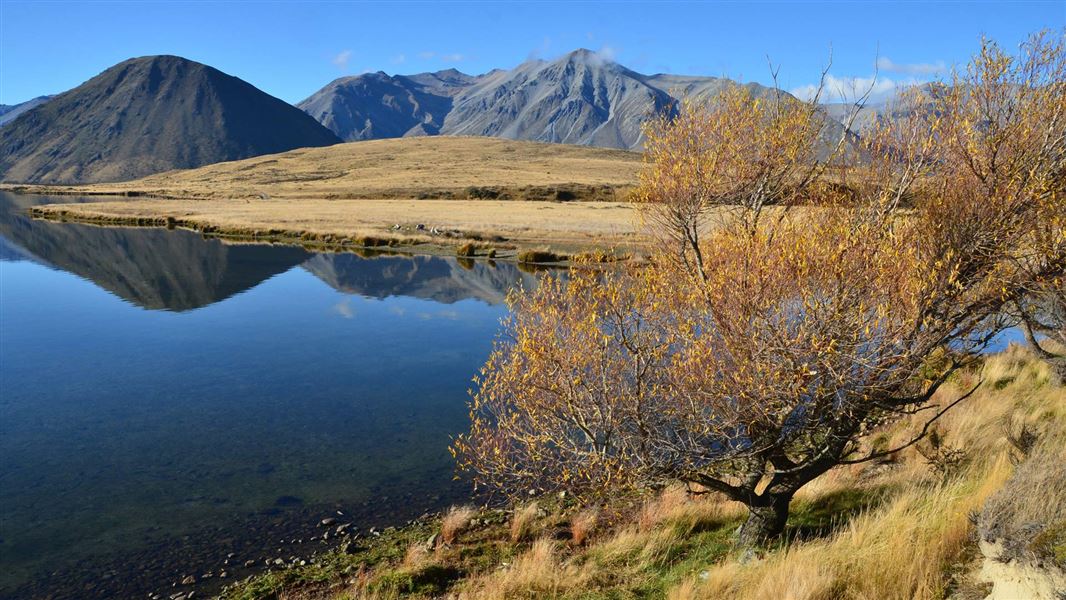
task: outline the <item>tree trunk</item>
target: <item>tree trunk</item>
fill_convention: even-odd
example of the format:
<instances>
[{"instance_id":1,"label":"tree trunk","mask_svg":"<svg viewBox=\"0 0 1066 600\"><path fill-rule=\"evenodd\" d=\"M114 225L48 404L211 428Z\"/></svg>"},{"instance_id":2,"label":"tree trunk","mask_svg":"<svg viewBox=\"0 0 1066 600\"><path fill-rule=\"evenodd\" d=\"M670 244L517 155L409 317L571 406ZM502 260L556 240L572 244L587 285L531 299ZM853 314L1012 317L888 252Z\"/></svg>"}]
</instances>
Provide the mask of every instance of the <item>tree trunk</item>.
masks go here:
<instances>
[{"instance_id":1,"label":"tree trunk","mask_svg":"<svg viewBox=\"0 0 1066 600\"><path fill-rule=\"evenodd\" d=\"M747 520L741 527L739 534L739 545L746 547L755 546L774 539L784 532L789 510L791 495L767 495L756 498L754 502L748 505L749 515Z\"/></svg>"}]
</instances>

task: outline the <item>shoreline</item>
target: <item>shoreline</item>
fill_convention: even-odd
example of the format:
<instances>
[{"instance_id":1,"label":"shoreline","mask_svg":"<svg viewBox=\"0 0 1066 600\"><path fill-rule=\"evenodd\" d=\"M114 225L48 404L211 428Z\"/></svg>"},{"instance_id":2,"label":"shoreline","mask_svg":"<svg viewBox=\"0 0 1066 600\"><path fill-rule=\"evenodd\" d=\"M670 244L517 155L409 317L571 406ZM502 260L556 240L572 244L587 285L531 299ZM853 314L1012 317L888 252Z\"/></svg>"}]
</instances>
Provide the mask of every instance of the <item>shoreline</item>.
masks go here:
<instances>
[{"instance_id":1,"label":"shoreline","mask_svg":"<svg viewBox=\"0 0 1066 600\"><path fill-rule=\"evenodd\" d=\"M573 257L586 256L597 262L614 262L640 255L645 244L638 232L636 209L625 203L591 203L512 201L394 200L312 201L269 201L253 205L249 202L192 200L138 199L45 204L29 207L28 212L33 219L109 227L139 227L186 230L233 243L278 244L301 246L309 250L329 252L365 252L458 257L472 260L485 259L525 264L556 265L568 264ZM546 213L537 231L524 226L541 212ZM605 213L607 218L595 219Z\"/></svg>"},{"instance_id":2,"label":"shoreline","mask_svg":"<svg viewBox=\"0 0 1066 600\"><path fill-rule=\"evenodd\" d=\"M457 492L422 502L406 497L399 507L385 496L364 502L339 502L263 509L223 523L208 523L181 533L156 538L135 549L109 551L92 559L81 559L69 564L43 568L22 583L0 592L0 598L44 597L57 598L215 598L226 588L275 571L305 566L317 557L347 551L352 554L369 540L377 541L439 521L441 513L449 504L474 502L473 496Z\"/></svg>"}]
</instances>

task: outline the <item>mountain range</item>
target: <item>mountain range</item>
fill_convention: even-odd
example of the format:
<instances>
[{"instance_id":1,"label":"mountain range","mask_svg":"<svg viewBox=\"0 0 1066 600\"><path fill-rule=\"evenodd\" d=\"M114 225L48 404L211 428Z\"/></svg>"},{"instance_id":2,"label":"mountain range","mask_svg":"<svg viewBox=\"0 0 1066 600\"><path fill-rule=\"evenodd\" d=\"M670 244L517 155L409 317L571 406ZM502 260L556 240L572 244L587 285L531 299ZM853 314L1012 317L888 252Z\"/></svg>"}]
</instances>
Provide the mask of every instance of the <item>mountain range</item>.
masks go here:
<instances>
[{"instance_id":1,"label":"mountain range","mask_svg":"<svg viewBox=\"0 0 1066 600\"><path fill-rule=\"evenodd\" d=\"M294 107L214 68L178 57L154 56L126 60L66 93L0 109L0 149L0 181L35 183L88 183L122 181L164 171L281 152L295 148L374 139L442 135L481 136L637 150L644 145L642 126L651 116L674 112L682 101L709 102L735 82L725 78L638 73L592 51L580 49L553 60L529 60L510 70L497 69L474 77L453 69L412 75L365 74L336 79ZM822 131L826 142L833 143L845 132L829 106ZM788 93L751 82L745 86L757 97Z\"/></svg>"},{"instance_id":2,"label":"mountain range","mask_svg":"<svg viewBox=\"0 0 1066 600\"><path fill-rule=\"evenodd\" d=\"M471 135L638 150L643 146L642 124L653 115L674 111L682 100L709 101L734 82L726 78L640 74L587 49L580 49L553 60L530 60L511 70L494 70L479 76L468 76L453 69L434 73L390 76L381 71L337 79L297 105L345 141L420 135ZM781 92L756 84L747 84L754 95L760 97Z\"/></svg>"}]
</instances>

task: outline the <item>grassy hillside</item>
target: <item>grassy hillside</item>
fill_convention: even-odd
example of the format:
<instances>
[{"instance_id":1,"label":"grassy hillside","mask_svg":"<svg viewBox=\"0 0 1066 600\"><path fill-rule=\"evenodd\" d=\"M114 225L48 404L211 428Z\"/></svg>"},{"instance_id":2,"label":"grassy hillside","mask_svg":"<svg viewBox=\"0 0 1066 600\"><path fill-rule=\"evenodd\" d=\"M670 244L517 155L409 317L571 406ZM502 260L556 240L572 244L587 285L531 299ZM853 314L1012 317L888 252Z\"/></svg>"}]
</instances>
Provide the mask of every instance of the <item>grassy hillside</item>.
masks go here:
<instances>
[{"instance_id":1,"label":"grassy hillside","mask_svg":"<svg viewBox=\"0 0 1066 600\"><path fill-rule=\"evenodd\" d=\"M366 539L350 540L344 548L312 558L303 566L281 567L229 587L224 598L338 599L411 597L508 598L595 598L868 599L957 599L1024 597L1029 591L1010 586L1034 574L1017 576L1029 564L1066 569L1066 499L1062 442L1066 437L1066 388L1023 348L1014 347L958 375L951 388L942 391L946 400L981 382L978 392L939 421L935 438L876 463L838 468L805 488L795 500L786 541L755 555L745 555L732 548L732 535L745 516L742 507L713 495L690 496L682 489L669 489L653 497L619 499L615 505L589 509L555 497L509 511L457 509L445 517ZM872 443L886 449L910 438L922 423L916 418L885 429ZM986 558L989 543L1014 548L1014 554L1000 563ZM1019 441L1026 430L1033 444Z\"/></svg>"},{"instance_id":2,"label":"grassy hillside","mask_svg":"<svg viewBox=\"0 0 1066 600\"><path fill-rule=\"evenodd\" d=\"M39 193L60 192L66 193L147 195L178 198L360 199L364 198L550 200L619 200L635 183L642 156L633 152L558 144L547 144L478 137L417 137L349 143L322 148L305 148L251 159L219 163L195 169L167 172L123 183L36 189Z\"/></svg>"}]
</instances>

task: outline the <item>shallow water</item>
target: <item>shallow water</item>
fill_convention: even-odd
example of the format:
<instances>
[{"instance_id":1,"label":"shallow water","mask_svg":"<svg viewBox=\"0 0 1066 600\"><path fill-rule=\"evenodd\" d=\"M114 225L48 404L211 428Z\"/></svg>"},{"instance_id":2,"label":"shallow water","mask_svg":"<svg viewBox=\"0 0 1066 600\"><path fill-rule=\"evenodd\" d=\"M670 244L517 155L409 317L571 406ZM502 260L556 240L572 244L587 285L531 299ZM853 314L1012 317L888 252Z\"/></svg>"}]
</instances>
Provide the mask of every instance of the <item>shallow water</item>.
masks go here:
<instances>
[{"instance_id":1,"label":"shallow water","mask_svg":"<svg viewBox=\"0 0 1066 600\"><path fill-rule=\"evenodd\" d=\"M502 301L513 284L535 285L534 277L510 265L462 264L451 258L361 257L351 254L313 254L298 248L224 244L189 232L47 223L26 218L24 207L47 199L0 194L0 499L0 596L143 597L154 583L168 590L173 577L204 570L231 550L239 563L281 536L296 535L337 510L360 527L412 517L467 495L467 487L455 481L447 445L466 425L467 388L488 354L506 309Z\"/></svg>"}]
</instances>

